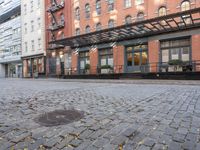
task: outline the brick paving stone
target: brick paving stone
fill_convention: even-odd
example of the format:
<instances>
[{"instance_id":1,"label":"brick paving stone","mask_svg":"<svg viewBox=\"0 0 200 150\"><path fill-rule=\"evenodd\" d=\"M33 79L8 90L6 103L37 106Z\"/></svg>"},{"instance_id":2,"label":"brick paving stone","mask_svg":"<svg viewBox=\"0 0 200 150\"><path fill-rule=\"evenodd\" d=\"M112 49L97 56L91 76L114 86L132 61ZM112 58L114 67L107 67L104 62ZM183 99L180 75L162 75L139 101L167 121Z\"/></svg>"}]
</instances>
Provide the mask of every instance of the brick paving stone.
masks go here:
<instances>
[{"instance_id":1,"label":"brick paving stone","mask_svg":"<svg viewBox=\"0 0 200 150\"><path fill-rule=\"evenodd\" d=\"M183 143L185 140L185 135L177 133L172 137L172 140L176 142Z\"/></svg>"},{"instance_id":2,"label":"brick paving stone","mask_svg":"<svg viewBox=\"0 0 200 150\"><path fill-rule=\"evenodd\" d=\"M78 147L83 141L78 139L75 139L73 140L68 144L74 147Z\"/></svg>"},{"instance_id":3,"label":"brick paving stone","mask_svg":"<svg viewBox=\"0 0 200 150\"><path fill-rule=\"evenodd\" d=\"M100 148L104 145L109 142L109 140L105 138L99 138L92 144L96 147L99 147Z\"/></svg>"},{"instance_id":4,"label":"brick paving stone","mask_svg":"<svg viewBox=\"0 0 200 150\"><path fill-rule=\"evenodd\" d=\"M146 81L118 80L120 81L106 80L99 81L89 80L74 81L51 79L26 80L8 79L0 79L1 88L0 93L0 150L8 149L12 146L19 148L28 145L29 149L37 150L42 145L47 149L57 150L58 149L85 149L90 150L101 149L114 150L119 149L119 146L123 146L123 149L158 149L162 148L177 149L199 149L200 133L200 86L200 82L187 81L161 81L151 80ZM65 125L52 127L44 127L34 122L34 119L45 112L61 109L70 109L68 108L78 109L84 112L84 118L79 121Z\"/></svg>"}]
</instances>

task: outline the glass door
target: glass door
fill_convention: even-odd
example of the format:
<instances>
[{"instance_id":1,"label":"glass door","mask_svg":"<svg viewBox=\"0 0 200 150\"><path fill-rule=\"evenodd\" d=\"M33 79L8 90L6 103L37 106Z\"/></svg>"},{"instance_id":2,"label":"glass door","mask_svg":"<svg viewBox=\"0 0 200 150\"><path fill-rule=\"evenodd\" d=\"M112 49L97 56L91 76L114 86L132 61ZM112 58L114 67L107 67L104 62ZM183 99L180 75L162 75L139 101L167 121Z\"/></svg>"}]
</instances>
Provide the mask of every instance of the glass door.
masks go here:
<instances>
[{"instance_id":1,"label":"glass door","mask_svg":"<svg viewBox=\"0 0 200 150\"><path fill-rule=\"evenodd\" d=\"M143 72L148 71L145 69L149 69L147 67L148 62L148 58L147 45L138 45L140 46L127 47L126 50L126 58L127 72Z\"/></svg>"}]
</instances>

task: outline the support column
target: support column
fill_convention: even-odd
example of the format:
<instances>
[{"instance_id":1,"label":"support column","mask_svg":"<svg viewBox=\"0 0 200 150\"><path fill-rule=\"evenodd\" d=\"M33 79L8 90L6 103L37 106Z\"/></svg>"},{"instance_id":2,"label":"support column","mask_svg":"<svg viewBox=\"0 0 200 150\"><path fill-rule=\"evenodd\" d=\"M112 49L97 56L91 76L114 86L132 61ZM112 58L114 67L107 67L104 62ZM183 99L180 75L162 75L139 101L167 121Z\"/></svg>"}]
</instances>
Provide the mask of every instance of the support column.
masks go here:
<instances>
[{"instance_id":1,"label":"support column","mask_svg":"<svg viewBox=\"0 0 200 150\"><path fill-rule=\"evenodd\" d=\"M196 71L200 71L200 41L199 43L200 39L200 34L196 34L198 35L192 35L192 40L191 45L192 43L191 47L192 45L192 62L193 60L196 65Z\"/></svg>"},{"instance_id":2,"label":"support column","mask_svg":"<svg viewBox=\"0 0 200 150\"><path fill-rule=\"evenodd\" d=\"M5 76L5 65L4 64L0 64L0 78L4 78Z\"/></svg>"},{"instance_id":3,"label":"support column","mask_svg":"<svg viewBox=\"0 0 200 150\"><path fill-rule=\"evenodd\" d=\"M71 62L72 67L71 70L72 68L71 73L74 74L78 74L78 67L77 69L78 65L78 54L76 52L72 52L72 59L71 57L72 61L72 64Z\"/></svg>"},{"instance_id":4,"label":"support column","mask_svg":"<svg viewBox=\"0 0 200 150\"><path fill-rule=\"evenodd\" d=\"M155 41L149 41L148 46L149 63L150 67L150 72L157 72L159 60L159 41L157 40L153 40Z\"/></svg>"},{"instance_id":5,"label":"support column","mask_svg":"<svg viewBox=\"0 0 200 150\"><path fill-rule=\"evenodd\" d=\"M99 61L98 58L98 50L93 50L89 52L90 60L90 67L91 65L90 70L90 74L97 74L97 70L98 62Z\"/></svg>"},{"instance_id":6,"label":"support column","mask_svg":"<svg viewBox=\"0 0 200 150\"><path fill-rule=\"evenodd\" d=\"M121 46L117 46L113 48L113 54L114 68L114 73L123 73L125 68L123 67L125 67L124 64L124 46L122 45L123 46L119 45Z\"/></svg>"}]
</instances>

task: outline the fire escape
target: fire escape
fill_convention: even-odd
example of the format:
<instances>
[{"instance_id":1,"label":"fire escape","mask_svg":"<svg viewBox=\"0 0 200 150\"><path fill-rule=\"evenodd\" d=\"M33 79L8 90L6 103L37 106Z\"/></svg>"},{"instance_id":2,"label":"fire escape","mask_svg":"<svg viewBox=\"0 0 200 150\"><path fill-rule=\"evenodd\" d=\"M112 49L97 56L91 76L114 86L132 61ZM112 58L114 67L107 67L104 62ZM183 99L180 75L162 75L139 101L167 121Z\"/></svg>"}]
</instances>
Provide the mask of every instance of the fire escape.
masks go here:
<instances>
[{"instance_id":1,"label":"fire escape","mask_svg":"<svg viewBox=\"0 0 200 150\"><path fill-rule=\"evenodd\" d=\"M49 25L47 30L50 32L51 37L50 41L55 41L56 39L56 32L64 28L65 24L64 14L63 16L63 14L59 15L56 15L57 11L58 11L64 8L65 4L64 0L61 0L60 4L59 2L58 4L57 0L52 0L51 6L47 9L47 12L51 14L51 23ZM62 48L65 46L53 44L49 44L49 48L50 50Z\"/></svg>"}]
</instances>

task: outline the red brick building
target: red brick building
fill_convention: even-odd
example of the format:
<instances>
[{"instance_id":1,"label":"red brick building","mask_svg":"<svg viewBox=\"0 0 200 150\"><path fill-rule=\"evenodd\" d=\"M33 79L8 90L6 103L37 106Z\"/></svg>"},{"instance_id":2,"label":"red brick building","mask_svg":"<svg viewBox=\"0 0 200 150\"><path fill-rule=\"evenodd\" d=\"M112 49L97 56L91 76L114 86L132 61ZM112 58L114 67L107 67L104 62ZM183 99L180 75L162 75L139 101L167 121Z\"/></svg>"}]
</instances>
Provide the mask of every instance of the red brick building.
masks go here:
<instances>
[{"instance_id":1,"label":"red brick building","mask_svg":"<svg viewBox=\"0 0 200 150\"><path fill-rule=\"evenodd\" d=\"M200 59L200 27L199 23L200 13L200 1L196 0L112 0L105 1L101 0L71 0L73 1L68 1L64 8L65 19L68 24L63 30L58 30L56 33L58 38L60 31L65 33L65 39L58 39L49 42L55 44L60 44L66 46L64 51L57 50L53 49L57 57L61 51L65 53L64 66L64 72L59 71L59 63L57 63L57 75L65 74L66 75L72 74L123 73L146 72L200 71L200 66L197 66L198 62ZM177 68L177 64L183 64ZM52 51L48 54L52 56ZM48 18L53 16L49 14ZM57 14L55 18L60 17ZM62 10L57 11L62 13Z\"/></svg>"},{"instance_id":2,"label":"red brick building","mask_svg":"<svg viewBox=\"0 0 200 150\"><path fill-rule=\"evenodd\" d=\"M46 20L45 19L46 25L46 38L47 58L47 63L46 61L47 67L47 75L55 75L64 74L64 57L66 52L68 52L68 48L64 46L60 45L53 44L49 44L50 41L54 41L57 40L65 38L63 37L68 37L72 35L72 27L71 20L72 12L71 5L71 0L45 0L46 14L45 16Z\"/></svg>"}]
</instances>

